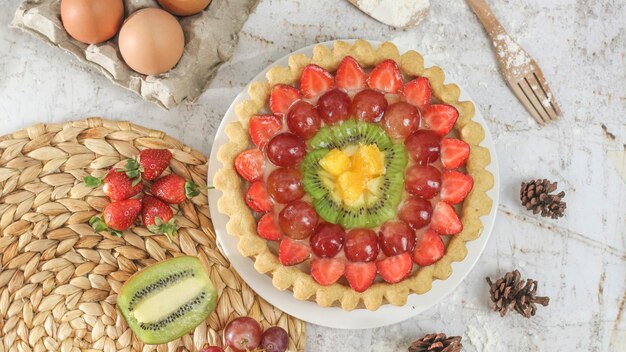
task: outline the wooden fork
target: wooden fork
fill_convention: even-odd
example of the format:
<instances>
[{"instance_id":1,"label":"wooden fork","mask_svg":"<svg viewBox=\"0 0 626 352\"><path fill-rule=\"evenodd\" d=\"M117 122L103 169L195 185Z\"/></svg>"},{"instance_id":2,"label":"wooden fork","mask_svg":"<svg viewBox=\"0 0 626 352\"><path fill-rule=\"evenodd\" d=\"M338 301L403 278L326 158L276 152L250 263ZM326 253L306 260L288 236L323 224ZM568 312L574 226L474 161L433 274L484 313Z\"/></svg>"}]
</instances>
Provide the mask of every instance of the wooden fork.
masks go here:
<instances>
[{"instance_id":1,"label":"wooden fork","mask_svg":"<svg viewBox=\"0 0 626 352\"><path fill-rule=\"evenodd\" d=\"M541 70L533 58L516 43L507 33L485 0L466 0L469 5L480 20L492 40L499 66L504 78L514 93L532 116L542 126L556 119L561 112L551 91L545 80Z\"/></svg>"}]
</instances>

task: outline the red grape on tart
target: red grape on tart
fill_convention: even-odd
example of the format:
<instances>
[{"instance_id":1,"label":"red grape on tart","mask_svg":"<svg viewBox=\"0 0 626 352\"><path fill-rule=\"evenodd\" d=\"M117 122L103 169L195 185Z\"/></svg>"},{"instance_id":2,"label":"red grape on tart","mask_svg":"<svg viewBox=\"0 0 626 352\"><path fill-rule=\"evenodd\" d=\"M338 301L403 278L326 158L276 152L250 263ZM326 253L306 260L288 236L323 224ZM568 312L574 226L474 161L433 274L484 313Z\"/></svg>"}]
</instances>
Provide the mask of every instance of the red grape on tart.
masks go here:
<instances>
[{"instance_id":1,"label":"red grape on tart","mask_svg":"<svg viewBox=\"0 0 626 352\"><path fill-rule=\"evenodd\" d=\"M466 253L465 242L477 238L483 229L480 217L490 212L492 203L486 193L493 185L493 177L485 168L490 162L489 151L479 145L485 135L482 126L473 120L474 107L471 102L459 101L459 86L444 83L444 74L439 67L424 68L422 56L412 50L401 55L393 44L385 43L376 49L363 40L351 44L336 41L333 49L318 44L311 58L301 55L290 56L289 67L274 67L267 73L267 81L253 83L249 88L250 99L237 106L239 121L225 127L230 141L219 149L218 158L225 165L214 178L214 185L224 193L218 204L220 211L230 216L226 231L239 237L239 250L243 255L253 258L258 271L272 276L273 283L279 290L291 289L297 299L314 300L322 306L339 306L347 310L362 307L373 310L386 303L404 305L409 294L428 292L434 279L445 279L452 273L451 262L463 260Z\"/></svg>"}]
</instances>

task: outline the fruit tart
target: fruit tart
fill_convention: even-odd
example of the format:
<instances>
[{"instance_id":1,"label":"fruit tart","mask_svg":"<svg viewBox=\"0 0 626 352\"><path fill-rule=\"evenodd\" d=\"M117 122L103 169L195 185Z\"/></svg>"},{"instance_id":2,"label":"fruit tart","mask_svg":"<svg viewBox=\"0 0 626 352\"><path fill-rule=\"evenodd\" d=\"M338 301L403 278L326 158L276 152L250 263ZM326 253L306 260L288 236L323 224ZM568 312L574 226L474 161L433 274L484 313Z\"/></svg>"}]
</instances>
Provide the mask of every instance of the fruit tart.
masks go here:
<instances>
[{"instance_id":1,"label":"fruit tart","mask_svg":"<svg viewBox=\"0 0 626 352\"><path fill-rule=\"evenodd\" d=\"M459 101L460 89L456 84L444 84L444 72L438 67L423 68L423 58L412 50L401 55L392 43L384 43L375 49L366 41L359 40L352 44L339 41L331 49L323 45L315 47L312 57L291 55L288 67L273 67L266 75L267 81L251 83L248 91L250 98L235 108L240 120L225 127L229 142L220 147L217 158L225 165L215 176L214 185L224 193L218 202L218 209L229 216L227 231L239 238L238 249L245 256L252 258L258 271L270 275L275 287L281 290L291 289L295 298L315 301L322 306L339 306L346 310L364 307L373 311L384 304L404 305L409 294L428 292L434 279L446 279L452 272L451 263L463 260L467 251L464 243L480 236L483 227L480 217L490 212L493 203L485 193L493 187L493 176L485 169L490 162L489 150L479 145L484 137L483 127L472 119L475 111L472 102Z\"/></svg>"}]
</instances>

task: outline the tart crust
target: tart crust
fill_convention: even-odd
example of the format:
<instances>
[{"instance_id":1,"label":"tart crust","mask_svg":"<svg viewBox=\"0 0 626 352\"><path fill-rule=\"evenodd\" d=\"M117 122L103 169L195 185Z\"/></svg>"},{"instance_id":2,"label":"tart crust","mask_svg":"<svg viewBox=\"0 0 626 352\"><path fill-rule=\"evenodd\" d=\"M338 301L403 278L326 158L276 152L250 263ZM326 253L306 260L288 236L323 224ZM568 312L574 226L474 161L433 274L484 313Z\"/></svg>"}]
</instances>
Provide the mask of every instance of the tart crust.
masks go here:
<instances>
[{"instance_id":1,"label":"tart crust","mask_svg":"<svg viewBox=\"0 0 626 352\"><path fill-rule=\"evenodd\" d=\"M495 185L493 175L485 169L492 162L489 151L479 145L484 138L484 128L473 120L475 108L470 101L459 101L460 89L456 84L445 84L445 74L438 66L424 68L423 56L413 50L401 55L394 44L386 42L375 48L368 41L358 40L352 44L340 41L335 42L332 49L322 44L315 46L311 59L302 53L289 56L288 67L275 66L266 73L267 80L250 84L248 88L249 99L240 103L235 110L239 120L226 126L225 131L230 140L218 150L218 160L224 165L214 178L214 186L224 193L218 201L218 210L230 217L226 227L228 233L239 237L238 248L242 255L253 258L256 271L272 276L273 285L280 290L291 289L295 298L302 300L314 300L321 306L339 306L346 310L364 307L370 310L376 310L383 304L388 303L398 306L406 304L408 295L412 293L423 294L430 290L435 279L446 280L452 272L451 262L463 261L467 253L465 243L479 237L483 229L480 217L491 213L492 201L485 193ZM266 109L271 87L279 83L293 84L299 79L302 69L310 63L316 64L331 72L335 71L343 58L348 55L352 56L365 68L372 67L386 59L394 59L404 74L411 77L423 76L429 79L434 97L457 108L459 115L455 128L460 138L471 146L469 159L466 166L467 172L474 179L474 188L463 202L460 214L464 228L462 232L451 237L444 256L432 265L415 270L408 278L394 285L385 282L375 283L363 293L357 293L349 287L338 283L328 286L319 285L308 273L303 272L297 267L284 267L269 249L266 241L257 235L255 219L245 203L242 182L234 167L234 158L252 145L247 129L250 117Z\"/></svg>"}]
</instances>

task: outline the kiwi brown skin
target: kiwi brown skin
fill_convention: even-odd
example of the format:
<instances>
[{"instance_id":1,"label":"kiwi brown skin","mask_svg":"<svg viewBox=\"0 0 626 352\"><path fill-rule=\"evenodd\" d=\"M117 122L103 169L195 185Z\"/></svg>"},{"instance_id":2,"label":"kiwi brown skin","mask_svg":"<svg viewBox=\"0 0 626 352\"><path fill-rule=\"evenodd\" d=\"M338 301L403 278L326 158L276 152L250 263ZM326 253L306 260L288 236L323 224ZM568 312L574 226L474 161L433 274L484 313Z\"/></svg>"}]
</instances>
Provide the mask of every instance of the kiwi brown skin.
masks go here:
<instances>
[{"instance_id":1,"label":"kiwi brown skin","mask_svg":"<svg viewBox=\"0 0 626 352\"><path fill-rule=\"evenodd\" d=\"M197 257L187 256L180 256L147 267L131 276L122 287L117 297L117 308L139 340L147 344L163 344L176 339L188 333L205 320L215 309L217 302L217 292L201 262ZM183 280L189 277L199 279L202 283L201 291L193 298L183 304L178 310L171 314L163 317L156 323L141 323L133 316L133 310L138 303L161 289L145 294L143 298L133 300L136 292L161 278L181 272L185 272ZM173 285L180 280L174 280Z\"/></svg>"}]
</instances>

